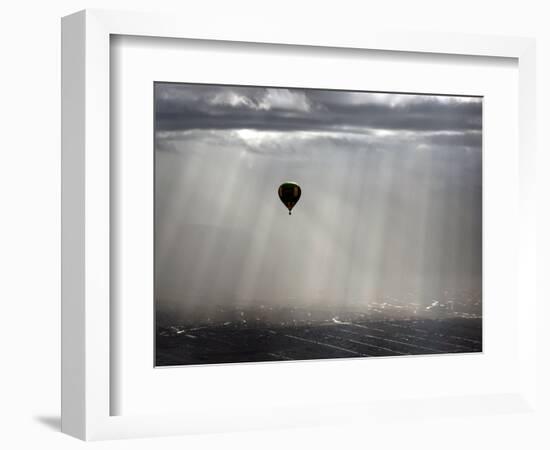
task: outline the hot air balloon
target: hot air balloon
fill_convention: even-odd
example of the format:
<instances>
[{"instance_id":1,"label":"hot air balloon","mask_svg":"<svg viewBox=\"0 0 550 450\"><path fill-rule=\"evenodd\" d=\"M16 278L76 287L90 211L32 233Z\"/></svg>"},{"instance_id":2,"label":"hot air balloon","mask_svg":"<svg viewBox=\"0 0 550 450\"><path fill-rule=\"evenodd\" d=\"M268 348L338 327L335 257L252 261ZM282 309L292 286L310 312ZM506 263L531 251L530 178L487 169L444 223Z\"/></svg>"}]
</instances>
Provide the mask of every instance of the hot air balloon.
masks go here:
<instances>
[{"instance_id":1,"label":"hot air balloon","mask_svg":"<svg viewBox=\"0 0 550 450\"><path fill-rule=\"evenodd\" d=\"M293 182L285 182L279 186L278 193L279 197L283 204L287 207L289 211L289 215L291 215L291 210L296 204L300 198L301 194L301 188L297 183Z\"/></svg>"}]
</instances>

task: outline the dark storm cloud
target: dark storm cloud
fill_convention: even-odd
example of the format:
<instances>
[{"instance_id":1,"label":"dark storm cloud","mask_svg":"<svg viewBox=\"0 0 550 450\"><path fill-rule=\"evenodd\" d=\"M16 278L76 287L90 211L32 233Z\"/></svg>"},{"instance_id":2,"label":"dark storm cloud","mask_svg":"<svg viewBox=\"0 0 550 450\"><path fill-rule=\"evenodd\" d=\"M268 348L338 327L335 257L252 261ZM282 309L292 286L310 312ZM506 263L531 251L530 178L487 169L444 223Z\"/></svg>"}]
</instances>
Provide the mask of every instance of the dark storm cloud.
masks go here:
<instances>
[{"instance_id":1,"label":"dark storm cloud","mask_svg":"<svg viewBox=\"0 0 550 450\"><path fill-rule=\"evenodd\" d=\"M180 84L158 84L157 89L156 124L159 131L203 129L221 130L244 129L263 131L338 131L366 133L370 130L387 130L421 132L469 132L472 139L472 132L480 132L482 117L480 99L432 96L381 94L341 91L326 91L295 89L250 88L223 86L204 86ZM453 139L441 135L438 140Z\"/></svg>"}]
</instances>

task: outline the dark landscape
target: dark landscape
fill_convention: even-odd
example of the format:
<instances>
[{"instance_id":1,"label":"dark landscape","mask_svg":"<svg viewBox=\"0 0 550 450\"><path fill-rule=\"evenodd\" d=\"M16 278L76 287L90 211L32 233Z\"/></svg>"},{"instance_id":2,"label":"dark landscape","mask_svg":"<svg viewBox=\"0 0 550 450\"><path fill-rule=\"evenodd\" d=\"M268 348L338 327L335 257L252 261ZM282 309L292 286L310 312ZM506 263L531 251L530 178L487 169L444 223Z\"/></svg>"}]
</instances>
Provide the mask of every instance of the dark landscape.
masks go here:
<instances>
[{"instance_id":1,"label":"dark landscape","mask_svg":"<svg viewBox=\"0 0 550 450\"><path fill-rule=\"evenodd\" d=\"M385 303L372 305L366 313L345 313L331 317L328 311L311 311L301 308L236 307L230 310L220 308L214 311L201 322L175 325L158 325L156 337L156 366L297 360L382 356L394 356L451 353L482 352L482 319L476 314L451 311L449 305L435 302L432 306L416 312L417 318L409 318L410 308L405 311L395 305ZM218 320L223 316L227 321Z\"/></svg>"}]
</instances>

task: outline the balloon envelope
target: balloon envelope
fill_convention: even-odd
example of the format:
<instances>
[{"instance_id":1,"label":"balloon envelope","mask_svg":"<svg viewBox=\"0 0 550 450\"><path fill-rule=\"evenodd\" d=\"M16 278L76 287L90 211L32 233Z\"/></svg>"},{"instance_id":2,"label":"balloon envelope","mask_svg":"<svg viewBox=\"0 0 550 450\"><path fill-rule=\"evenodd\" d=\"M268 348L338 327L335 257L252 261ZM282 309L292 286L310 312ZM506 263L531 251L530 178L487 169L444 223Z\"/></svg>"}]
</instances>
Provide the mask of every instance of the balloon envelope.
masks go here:
<instances>
[{"instance_id":1,"label":"balloon envelope","mask_svg":"<svg viewBox=\"0 0 550 450\"><path fill-rule=\"evenodd\" d=\"M300 186L296 183L292 182L283 182L280 186L278 190L278 194L280 199L284 205L288 208L290 216L292 209L296 204L300 198L301 194L301 190Z\"/></svg>"}]
</instances>

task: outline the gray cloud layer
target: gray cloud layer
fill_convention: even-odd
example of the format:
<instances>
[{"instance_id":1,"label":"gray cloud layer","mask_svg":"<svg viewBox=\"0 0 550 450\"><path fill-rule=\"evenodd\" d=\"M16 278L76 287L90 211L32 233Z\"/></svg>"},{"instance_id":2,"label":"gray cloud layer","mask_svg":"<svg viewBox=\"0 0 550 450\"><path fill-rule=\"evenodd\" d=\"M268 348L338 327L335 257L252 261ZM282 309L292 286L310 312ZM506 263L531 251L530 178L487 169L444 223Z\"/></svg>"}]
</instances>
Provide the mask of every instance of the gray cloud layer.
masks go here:
<instances>
[{"instance_id":1,"label":"gray cloud layer","mask_svg":"<svg viewBox=\"0 0 550 450\"><path fill-rule=\"evenodd\" d=\"M158 130L221 129L238 129L243 128L266 131L352 131L376 129L423 132L438 131L479 133L481 129L481 103L477 101L464 101L463 97L458 98L437 96L393 95L374 94L333 91L285 89L281 95L281 89L202 86L168 85L165 92L157 94L156 116Z\"/></svg>"}]
</instances>

